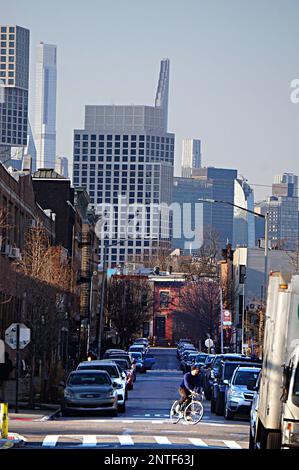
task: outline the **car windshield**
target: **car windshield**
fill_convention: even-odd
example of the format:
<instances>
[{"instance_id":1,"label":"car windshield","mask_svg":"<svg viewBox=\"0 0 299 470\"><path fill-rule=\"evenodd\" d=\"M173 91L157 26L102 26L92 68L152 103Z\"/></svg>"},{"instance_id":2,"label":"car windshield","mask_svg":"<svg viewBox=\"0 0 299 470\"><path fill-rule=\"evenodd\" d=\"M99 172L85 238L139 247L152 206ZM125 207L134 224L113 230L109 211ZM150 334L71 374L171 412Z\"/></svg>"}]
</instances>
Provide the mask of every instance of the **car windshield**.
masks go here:
<instances>
[{"instance_id":1,"label":"car windshield","mask_svg":"<svg viewBox=\"0 0 299 470\"><path fill-rule=\"evenodd\" d=\"M116 364L123 370L129 369L130 368L128 362L126 360L116 359L115 360Z\"/></svg>"},{"instance_id":2,"label":"car windshield","mask_svg":"<svg viewBox=\"0 0 299 470\"><path fill-rule=\"evenodd\" d=\"M254 380L256 381L259 375L259 372L257 371L238 371L235 376L233 384L235 385L246 386L249 380Z\"/></svg>"},{"instance_id":3,"label":"car windshield","mask_svg":"<svg viewBox=\"0 0 299 470\"><path fill-rule=\"evenodd\" d=\"M224 374L224 378L225 380L229 380L232 376L235 370L240 364L233 363L227 362L226 364L225 362Z\"/></svg>"},{"instance_id":4,"label":"car windshield","mask_svg":"<svg viewBox=\"0 0 299 470\"><path fill-rule=\"evenodd\" d=\"M79 367L79 370L92 370L90 369L96 370L100 370L107 371L110 376L114 378L118 378L119 376L118 371L116 367L112 365L100 365L98 364L93 366L92 364L90 365L84 365Z\"/></svg>"},{"instance_id":5,"label":"car windshield","mask_svg":"<svg viewBox=\"0 0 299 470\"><path fill-rule=\"evenodd\" d=\"M207 356L203 354L198 354L196 357L196 362L200 362L205 363L206 359Z\"/></svg>"},{"instance_id":6,"label":"car windshield","mask_svg":"<svg viewBox=\"0 0 299 470\"><path fill-rule=\"evenodd\" d=\"M140 359L142 358L142 354L139 352L132 352L132 354L131 354L134 359Z\"/></svg>"},{"instance_id":7,"label":"car windshield","mask_svg":"<svg viewBox=\"0 0 299 470\"><path fill-rule=\"evenodd\" d=\"M81 373L79 374L73 374L69 377L68 384L70 386L79 385L77 386L106 385L111 385L111 381L108 375L106 374L92 374L88 373L88 374Z\"/></svg>"}]
</instances>

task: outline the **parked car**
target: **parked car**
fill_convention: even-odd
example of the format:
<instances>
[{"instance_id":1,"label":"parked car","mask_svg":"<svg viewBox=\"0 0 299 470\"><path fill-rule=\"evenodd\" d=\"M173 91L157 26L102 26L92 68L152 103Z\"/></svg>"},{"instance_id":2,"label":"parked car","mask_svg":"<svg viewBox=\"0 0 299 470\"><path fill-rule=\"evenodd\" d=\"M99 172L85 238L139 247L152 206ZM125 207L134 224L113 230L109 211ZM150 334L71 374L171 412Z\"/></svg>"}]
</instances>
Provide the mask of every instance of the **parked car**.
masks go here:
<instances>
[{"instance_id":1,"label":"parked car","mask_svg":"<svg viewBox=\"0 0 299 470\"><path fill-rule=\"evenodd\" d=\"M119 384L112 381L110 376L106 371L92 370L77 370L70 373L67 380L61 405L61 412L62 416L67 416L75 412L90 411L104 411L109 412L112 416L117 416L118 411L117 388Z\"/></svg>"},{"instance_id":2,"label":"parked car","mask_svg":"<svg viewBox=\"0 0 299 470\"><path fill-rule=\"evenodd\" d=\"M120 369L115 362L103 360L96 360L92 361L86 361L82 362L78 365L77 370L99 370L106 371L110 376L112 381L116 384L118 403L118 410L121 412L125 412L126 406L126 395L127 397L126 388L126 376Z\"/></svg>"},{"instance_id":3,"label":"parked car","mask_svg":"<svg viewBox=\"0 0 299 470\"><path fill-rule=\"evenodd\" d=\"M113 353L125 353L125 351L121 349L107 349L104 354L103 357L104 360L107 356L108 358L110 354Z\"/></svg>"},{"instance_id":4,"label":"parked car","mask_svg":"<svg viewBox=\"0 0 299 470\"><path fill-rule=\"evenodd\" d=\"M115 359L117 358L122 359L126 359L132 367L133 371L134 383L136 380L136 362L131 356L128 352L120 352L118 353L114 352L107 355L107 359Z\"/></svg>"},{"instance_id":5,"label":"parked car","mask_svg":"<svg viewBox=\"0 0 299 470\"><path fill-rule=\"evenodd\" d=\"M110 359L105 359L108 361L112 360L111 361L115 362L126 375L126 390L131 390L133 389L134 377L134 369L129 363L127 359L117 358L112 358Z\"/></svg>"},{"instance_id":6,"label":"parked car","mask_svg":"<svg viewBox=\"0 0 299 470\"><path fill-rule=\"evenodd\" d=\"M133 359L135 359L136 363L136 370L137 372L146 373L146 368L144 364L144 361L142 353L138 351L134 351L130 353Z\"/></svg>"},{"instance_id":7,"label":"parked car","mask_svg":"<svg viewBox=\"0 0 299 470\"><path fill-rule=\"evenodd\" d=\"M146 352L149 352L150 348L149 342L147 338L137 338L136 340L135 338L133 345L138 344L143 344L145 346Z\"/></svg>"},{"instance_id":8,"label":"parked car","mask_svg":"<svg viewBox=\"0 0 299 470\"><path fill-rule=\"evenodd\" d=\"M131 346L130 346L128 350L129 353L135 352L139 352L144 356L146 352L146 349L144 345L142 344L135 344Z\"/></svg>"},{"instance_id":9,"label":"parked car","mask_svg":"<svg viewBox=\"0 0 299 470\"><path fill-rule=\"evenodd\" d=\"M191 366L191 361L192 363L191 357L195 357L198 355L198 351L194 350L189 350L189 349L185 351L181 357L180 366L181 369L184 373L187 372L186 368L187 366ZM190 367L189 368L190 370Z\"/></svg>"},{"instance_id":10,"label":"parked car","mask_svg":"<svg viewBox=\"0 0 299 470\"><path fill-rule=\"evenodd\" d=\"M215 355L214 359L208 365L206 364L203 370L204 371L203 382L203 387L206 400L211 400L211 394L213 382L214 382L215 374L217 374L222 361L226 361L245 360L250 360L244 354L238 354L231 353L227 354L221 354Z\"/></svg>"},{"instance_id":11,"label":"parked car","mask_svg":"<svg viewBox=\"0 0 299 470\"><path fill-rule=\"evenodd\" d=\"M226 391L224 416L227 421L233 419L236 414L241 414L249 417L254 393L253 391L248 389L248 385L253 383L256 384L261 368L251 367L249 368L242 365L236 368L230 381Z\"/></svg>"},{"instance_id":12,"label":"parked car","mask_svg":"<svg viewBox=\"0 0 299 470\"><path fill-rule=\"evenodd\" d=\"M191 341L192 340L186 339L180 339L178 343L177 344L177 357L179 357L179 354L181 349L183 345L188 344L192 344Z\"/></svg>"},{"instance_id":13,"label":"parked car","mask_svg":"<svg viewBox=\"0 0 299 470\"><path fill-rule=\"evenodd\" d=\"M211 412L219 416L224 414L225 401L226 391L228 387L229 383L236 368L241 365L248 367L261 367L261 365L253 362L248 362L237 360L239 361L222 361L214 375L214 379L211 392Z\"/></svg>"},{"instance_id":14,"label":"parked car","mask_svg":"<svg viewBox=\"0 0 299 470\"><path fill-rule=\"evenodd\" d=\"M248 383L248 388L251 389L253 393L253 397L252 404L250 412L250 420L249 441L249 449L252 450L257 448L257 446L255 440L256 433L257 429L257 419L258 415L259 399L260 395L259 393L261 377L261 373L260 373L255 385L250 386Z\"/></svg>"},{"instance_id":15,"label":"parked car","mask_svg":"<svg viewBox=\"0 0 299 470\"><path fill-rule=\"evenodd\" d=\"M143 358L143 360L144 366L146 370L151 370L156 361L156 360L153 354L147 353Z\"/></svg>"},{"instance_id":16,"label":"parked car","mask_svg":"<svg viewBox=\"0 0 299 470\"><path fill-rule=\"evenodd\" d=\"M192 344L188 343L184 344L183 344L181 348L179 350L178 355L179 353L179 358L181 359L184 353L184 352L189 351L197 351L196 347Z\"/></svg>"}]
</instances>

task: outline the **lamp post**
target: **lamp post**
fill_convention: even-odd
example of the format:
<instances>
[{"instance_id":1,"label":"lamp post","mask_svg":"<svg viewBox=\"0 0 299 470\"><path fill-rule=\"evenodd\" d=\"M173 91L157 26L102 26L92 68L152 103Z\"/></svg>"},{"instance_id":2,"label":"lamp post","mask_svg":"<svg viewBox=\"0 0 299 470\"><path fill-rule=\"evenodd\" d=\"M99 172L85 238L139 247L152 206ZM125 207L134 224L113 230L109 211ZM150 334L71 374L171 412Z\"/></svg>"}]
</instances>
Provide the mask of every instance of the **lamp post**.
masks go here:
<instances>
[{"instance_id":1,"label":"lamp post","mask_svg":"<svg viewBox=\"0 0 299 470\"><path fill-rule=\"evenodd\" d=\"M244 208L238 205L232 203L228 201L217 200L211 199L198 199L199 202L215 203L226 204L237 208L261 218L263 218L265 222L265 252L264 259L265 257L264 264L264 282L263 295L263 299L266 303L267 295L268 273L268 258L269 250L268 245L269 241L268 228L268 220L269 214L268 212L264 215L256 212L249 209Z\"/></svg>"}]
</instances>

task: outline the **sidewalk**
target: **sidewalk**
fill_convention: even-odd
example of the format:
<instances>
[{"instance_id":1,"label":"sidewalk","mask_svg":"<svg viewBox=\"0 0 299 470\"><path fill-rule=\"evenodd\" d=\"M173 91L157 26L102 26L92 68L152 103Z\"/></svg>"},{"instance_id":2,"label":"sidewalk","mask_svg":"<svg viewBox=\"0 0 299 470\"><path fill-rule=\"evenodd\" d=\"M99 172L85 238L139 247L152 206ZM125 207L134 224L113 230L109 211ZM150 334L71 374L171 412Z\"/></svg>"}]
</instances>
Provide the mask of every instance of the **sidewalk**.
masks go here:
<instances>
[{"instance_id":1,"label":"sidewalk","mask_svg":"<svg viewBox=\"0 0 299 470\"><path fill-rule=\"evenodd\" d=\"M48 420L56 411L60 409L59 405L52 405L44 404L38 409L31 410L19 407L19 412L15 413L13 405L9 407L8 416L8 429L9 427L9 423L15 421L27 421L44 420ZM8 432L8 439L0 439L0 450L8 449L17 446L21 446L24 444L25 438L17 433L12 433ZM50 405L51 409L48 409Z\"/></svg>"}]
</instances>

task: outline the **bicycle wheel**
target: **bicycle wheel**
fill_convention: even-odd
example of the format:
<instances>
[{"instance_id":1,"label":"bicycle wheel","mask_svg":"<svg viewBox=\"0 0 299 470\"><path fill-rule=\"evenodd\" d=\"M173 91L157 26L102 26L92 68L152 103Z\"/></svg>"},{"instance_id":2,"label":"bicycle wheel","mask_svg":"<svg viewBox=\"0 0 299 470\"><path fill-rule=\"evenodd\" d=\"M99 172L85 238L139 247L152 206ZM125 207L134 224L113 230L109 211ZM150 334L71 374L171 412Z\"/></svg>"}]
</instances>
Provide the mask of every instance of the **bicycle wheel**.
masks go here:
<instances>
[{"instance_id":1,"label":"bicycle wheel","mask_svg":"<svg viewBox=\"0 0 299 470\"><path fill-rule=\"evenodd\" d=\"M170 411L170 419L174 425L175 424L178 423L178 422L181 418L182 417L181 414L176 411L176 407L180 404L178 399L173 404Z\"/></svg>"},{"instance_id":2,"label":"bicycle wheel","mask_svg":"<svg viewBox=\"0 0 299 470\"><path fill-rule=\"evenodd\" d=\"M192 401L192 402L188 404L184 412L184 418L187 423L192 424L196 424L202 419L204 411L202 403L199 401Z\"/></svg>"}]
</instances>

